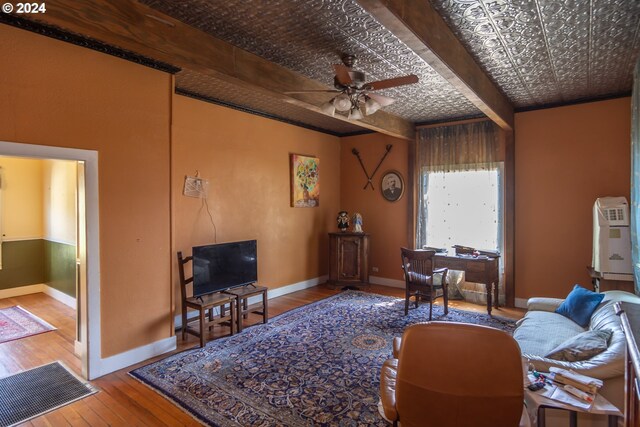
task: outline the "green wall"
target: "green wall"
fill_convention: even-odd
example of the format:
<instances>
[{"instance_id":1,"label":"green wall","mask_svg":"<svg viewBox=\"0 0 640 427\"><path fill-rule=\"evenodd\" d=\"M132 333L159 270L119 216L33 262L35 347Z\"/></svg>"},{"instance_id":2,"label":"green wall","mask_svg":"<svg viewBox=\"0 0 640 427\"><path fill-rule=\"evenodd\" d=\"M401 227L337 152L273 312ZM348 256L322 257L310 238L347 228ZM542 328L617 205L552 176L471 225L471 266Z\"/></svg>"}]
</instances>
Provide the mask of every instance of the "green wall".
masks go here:
<instances>
[{"instance_id":1,"label":"green wall","mask_svg":"<svg viewBox=\"0 0 640 427\"><path fill-rule=\"evenodd\" d=\"M72 297L76 297L76 247L72 245L49 241L41 239L2 242L2 270L0 270L0 290L29 285L44 283Z\"/></svg>"},{"instance_id":2,"label":"green wall","mask_svg":"<svg viewBox=\"0 0 640 427\"><path fill-rule=\"evenodd\" d=\"M33 240L11 241L2 243L2 268L0 271L0 289L7 289L16 287L43 283L45 282L44 253L44 240L40 239Z\"/></svg>"},{"instance_id":3,"label":"green wall","mask_svg":"<svg viewBox=\"0 0 640 427\"><path fill-rule=\"evenodd\" d=\"M75 298L76 294L76 249L75 245L66 244L44 240L44 259L45 281L47 285Z\"/></svg>"}]
</instances>

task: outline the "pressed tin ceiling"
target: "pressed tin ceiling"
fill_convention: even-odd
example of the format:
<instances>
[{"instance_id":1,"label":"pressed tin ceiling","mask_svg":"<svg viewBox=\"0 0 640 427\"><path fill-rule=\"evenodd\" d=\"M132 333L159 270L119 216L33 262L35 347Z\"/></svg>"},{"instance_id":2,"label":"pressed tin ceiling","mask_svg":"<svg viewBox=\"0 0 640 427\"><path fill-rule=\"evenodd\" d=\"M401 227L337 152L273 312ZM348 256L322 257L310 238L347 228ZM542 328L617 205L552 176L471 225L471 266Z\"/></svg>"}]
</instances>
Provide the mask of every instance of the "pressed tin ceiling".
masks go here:
<instances>
[{"instance_id":1,"label":"pressed tin ceiling","mask_svg":"<svg viewBox=\"0 0 640 427\"><path fill-rule=\"evenodd\" d=\"M640 51L640 1L634 0L431 0L433 5L466 48L517 108L524 108L547 104L560 104L582 99L589 99L622 94L630 91L632 86L632 71Z\"/></svg>"},{"instance_id":2,"label":"pressed tin ceiling","mask_svg":"<svg viewBox=\"0 0 640 427\"><path fill-rule=\"evenodd\" d=\"M640 0L432 0L433 5L473 57L516 108L523 109L626 94L631 90L632 70L640 50ZM354 68L367 73L367 82L410 74L418 75L420 83L386 90L380 93L396 99L396 103L383 109L388 112L417 123L442 121L483 115L480 111L411 49L370 15L354 0L284 0L262 1L228 0L139 0L155 9L238 47L324 84L329 88L333 86L332 64L339 63L341 54L350 53L359 59ZM236 103L284 118L307 123L339 134L351 132L350 125L318 114L259 95L185 70L176 75L176 88L231 103ZM331 94L318 94L317 106L331 98Z\"/></svg>"},{"instance_id":3,"label":"pressed tin ceiling","mask_svg":"<svg viewBox=\"0 0 640 427\"><path fill-rule=\"evenodd\" d=\"M288 0L266 1L226 0L193 0L177 2L173 0L141 0L146 4L162 12L238 47L325 84L333 89L333 64L340 63L341 53L354 54L358 60L354 69L365 72L367 81L373 81L416 73L420 80L418 84L375 92L395 98L396 103L383 109L413 122L431 121L481 115L480 111L415 53L352 0ZM330 99L331 95L318 94L317 106ZM181 88L182 78L179 72L176 77L176 85ZM291 87L292 92L298 88Z\"/></svg>"}]
</instances>

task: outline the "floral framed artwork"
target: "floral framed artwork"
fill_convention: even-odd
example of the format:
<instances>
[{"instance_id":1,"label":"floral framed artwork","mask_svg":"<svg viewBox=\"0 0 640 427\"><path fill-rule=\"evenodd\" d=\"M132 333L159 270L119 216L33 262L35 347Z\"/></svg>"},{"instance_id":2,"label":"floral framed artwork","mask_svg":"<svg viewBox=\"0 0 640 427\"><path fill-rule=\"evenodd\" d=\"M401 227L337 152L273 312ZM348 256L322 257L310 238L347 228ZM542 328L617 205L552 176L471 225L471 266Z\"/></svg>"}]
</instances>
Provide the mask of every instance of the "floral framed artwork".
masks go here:
<instances>
[{"instance_id":1,"label":"floral framed artwork","mask_svg":"<svg viewBox=\"0 0 640 427\"><path fill-rule=\"evenodd\" d=\"M320 159L315 157L297 154L290 154L291 176L291 207L318 207L320 194L319 167Z\"/></svg>"},{"instance_id":2,"label":"floral framed artwork","mask_svg":"<svg viewBox=\"0 0 640 427\"><path fill-rule=\"evenodd\" d=\"M394 170L391 170L384 173L381 180L380 188L382 195L384 199L390 202L394 202L400 199L404 192L404 181L402 176L399 172Z\"/></svg>"}]
</instances>

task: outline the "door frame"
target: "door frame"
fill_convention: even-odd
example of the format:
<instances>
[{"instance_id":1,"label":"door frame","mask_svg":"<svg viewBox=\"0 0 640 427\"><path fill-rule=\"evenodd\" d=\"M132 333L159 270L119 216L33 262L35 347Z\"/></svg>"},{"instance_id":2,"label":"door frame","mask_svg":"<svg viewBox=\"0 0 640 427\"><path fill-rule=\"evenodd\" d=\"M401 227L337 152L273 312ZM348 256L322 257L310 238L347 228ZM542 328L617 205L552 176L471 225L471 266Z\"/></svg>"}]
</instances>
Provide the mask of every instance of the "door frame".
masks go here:
<instances>
[{"instance_id":1,"label":"door frame","mask_svg":"<svg viewBox=\"0 0 640 427\"><path fill-rule=\"evenodd\" d=\"M81 311L81 330L86 332L86 340L83 332L81 341L82 355L81 359L82 371L82 376L88 379L94 379L101 375L102 358L101 353L100 272L99 212L98 157L98 151L91 150L57 147L23 143L0 141L0 155L30 158L78 161L83 161L85 166L86 236L86 289L82 289L80 297L76 302L77 306L87 307Z\"/></svg>"}]
</instances>

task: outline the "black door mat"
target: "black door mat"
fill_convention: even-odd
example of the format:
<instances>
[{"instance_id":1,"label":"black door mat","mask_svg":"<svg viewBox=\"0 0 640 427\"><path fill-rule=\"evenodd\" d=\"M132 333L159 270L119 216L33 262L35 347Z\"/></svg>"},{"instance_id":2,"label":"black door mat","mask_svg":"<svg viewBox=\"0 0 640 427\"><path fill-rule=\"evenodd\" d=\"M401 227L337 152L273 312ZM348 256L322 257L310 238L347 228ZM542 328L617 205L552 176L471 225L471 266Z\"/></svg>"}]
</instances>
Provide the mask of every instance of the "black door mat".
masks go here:
<instances>
[{"instance_id":1,"label":"black door mat","mask_svg":"<svg viewBox=\"0 0 640 427\"><path fill-rule=\"evenodd\" d=\"M12 426L28 420L97 392L95 388L89 384L84 382L59 362L53 363L8 376L0 379L0 427Z\"/></svg>"}]
</instances>

